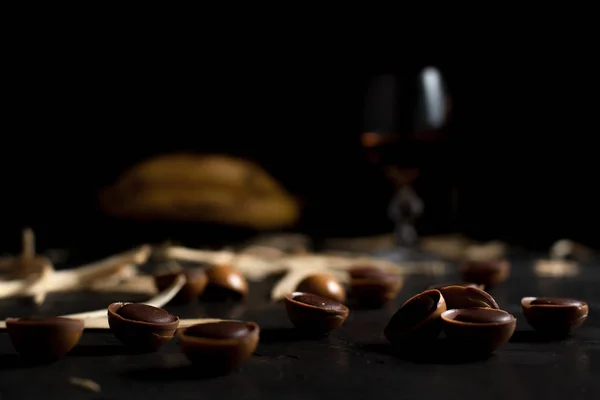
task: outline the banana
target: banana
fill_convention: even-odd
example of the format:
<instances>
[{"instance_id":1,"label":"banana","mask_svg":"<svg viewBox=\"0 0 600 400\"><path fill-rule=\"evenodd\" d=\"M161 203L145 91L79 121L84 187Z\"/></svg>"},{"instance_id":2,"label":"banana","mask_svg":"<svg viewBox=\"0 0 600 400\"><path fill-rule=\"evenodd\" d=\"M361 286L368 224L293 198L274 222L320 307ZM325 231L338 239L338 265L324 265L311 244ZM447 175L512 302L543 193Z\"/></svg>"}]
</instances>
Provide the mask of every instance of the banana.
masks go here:
<instances>
[{"instance_id":1,"label":"banana","mask_svg":"<svg viewBox=\"0 0 600 400\"><path fill-rule=\"evenodd\" d=\"M277 229L290 226L297 222L300 213L298 203L282 186L258 165L242 159L220 155L171 154L159 156L139 164L124 172L114 185L104 190L100 199L100 204L105 213L118 217L151 220L195 221L214 222L261 229Z\"/></svg>"}]
</instances>

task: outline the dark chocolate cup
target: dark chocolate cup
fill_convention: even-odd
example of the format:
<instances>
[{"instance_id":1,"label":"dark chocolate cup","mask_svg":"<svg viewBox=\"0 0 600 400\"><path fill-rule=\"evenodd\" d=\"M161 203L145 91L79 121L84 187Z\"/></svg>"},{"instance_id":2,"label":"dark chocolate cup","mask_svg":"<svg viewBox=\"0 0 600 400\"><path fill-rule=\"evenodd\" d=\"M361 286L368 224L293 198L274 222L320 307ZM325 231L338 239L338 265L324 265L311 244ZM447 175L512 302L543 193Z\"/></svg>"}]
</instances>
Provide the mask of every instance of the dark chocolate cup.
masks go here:
<instances>
[{"instance_id":1,"label":"dark chocolate cup","mask_svg":"<svg viewBox=\"0 0 600 400\"><path fill-rule=\"evenodd\" d=\"M320 307L295 300L295 297L306 294L303 292L295 292L285 296L285 304L288 317L295 327L309 334L319 335L328 333L340 327L346 319L349 313L349 309L339 302L339 310L334 310Z\"/></svg>"},{"instance_id":2,"label":"dark chocolate cup","mask_svg":"<svg viewBox=\"0 0 600 400\"><path fill-rule=\"evenodd\" d=\"M530 304L539 297L526 297L521 299L522 308L525 318L532 327L541 334L549 337L560 338L566 337L573 331L581 326L587 318L589 311L589 307L586 302L568 299L579 303L576 305L544 304Z\"/></svg>"},{"instance_id":3,"label":"dark chocolate cup","mask_svg":"<svg viewBox=\"0 0 600 400\"><path fill-rule=\"evenodd\" d=\"M108 306L108 320L111 331L123 344L134 351L143 352L151 352L156 351L159 347L168 342L173 338L174 334L178 327L179 321L178 316L173 322L165 323L152 323L127 319L118 314L118 310L125 305L132 303L122 302L117 302Z\"/></svg>"},{"instance_id":4,"label":"dark chocolate cup","mask_svg":"<svg viewBox=\"0 0 600 400\"><path fill-rule=\"evenodd\" d=\"M447 286L439 289L443 296L446 302L447 309L460 309L473 308L488 307L494 309L500 309L494 298L488 293L480 289L474 287L460 286Z\"/></svg>"},{"instance_id":5,"label":"dark chocolate cup","mask_svg":"<svg viewBox=\"0 0 600 400\"><path fill-rule=\"evenodd\" d=\"M259 325L254 322L245 322L250 332L243 337L222 339L223 338L210 338L187 335L186 332L190 327L178 330L177 336L180 347L182 351L195 368L204 374L223 374L245 363L255 350L258 344L260 331Z\"/></svg>"},{"instance_id":6,"label":"dark chocolate cup","mask_svg":"<svg viewBox=\"0 0 600 400\"><path fill-rule=\"evenodd\" d=\"M516 327L516 318L505 311L497 309L487 308L474 308L477 310L483 310L487 313L498 314L509 317L507 321L497 322L466 322L455 320L461 312L470 311L465 309L454 309L448 310L441 314L444 331L448 340L453 342L456 350L468 354L484 355L492 353L511 339Z\"/></svg>"},{"instance_id":7,"label":"dark chocolate cup","mask_svg":"<svg viewBox=\"0 0 600 400\"><path fill-rule=\"evenodd\" d=\"M389 342L397 346L418 342L422 342L437 338L442 329L440 316L446 309L446 303L441 293L437 290L431 289L418 294L407 300L394 315L389 322L384 330L384 335ZM426 299L431 302L431 306L425 308L412 306Z\"/></svg>"},{"instance_id":8,"label":"dark chocolate cup","mask_svg":"<svg viewBox=\"0 0 600 400\"><path fill-rule=\"evenodd\" d=\"M56 317L51 320L22 320L18 318L6 318L6 324L7 330L13 346L18 353L29 361L36 362L50 362L58 360L69 352L79 341L82 335L84 328L84 324L83 320L60 317Z\"/></svg>"}]
</instances>

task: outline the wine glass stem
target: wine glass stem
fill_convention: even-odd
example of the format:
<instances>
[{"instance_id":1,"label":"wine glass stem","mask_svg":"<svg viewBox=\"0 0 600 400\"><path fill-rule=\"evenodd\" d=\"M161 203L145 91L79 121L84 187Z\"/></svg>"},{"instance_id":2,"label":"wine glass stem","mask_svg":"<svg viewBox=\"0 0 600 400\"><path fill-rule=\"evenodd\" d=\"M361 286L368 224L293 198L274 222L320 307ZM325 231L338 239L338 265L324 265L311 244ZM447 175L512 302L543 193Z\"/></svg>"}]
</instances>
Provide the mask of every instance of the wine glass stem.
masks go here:
<instances>
[{"instance_id":1,"label":"wine glass stem","mask_svg":"<svg viewBox=\"0 0 600 400\"><path fill-rule=\"evenodd\" d=\"M394 241L397 246L403 247L414 248L418 241L418 235L413 222L422 214L423 208L423 204L421 200L410 185L401 185L397 191L390 204L389 211L390 218L394 221L395 225L394 234Z\"/></svg>"}]
</instances>

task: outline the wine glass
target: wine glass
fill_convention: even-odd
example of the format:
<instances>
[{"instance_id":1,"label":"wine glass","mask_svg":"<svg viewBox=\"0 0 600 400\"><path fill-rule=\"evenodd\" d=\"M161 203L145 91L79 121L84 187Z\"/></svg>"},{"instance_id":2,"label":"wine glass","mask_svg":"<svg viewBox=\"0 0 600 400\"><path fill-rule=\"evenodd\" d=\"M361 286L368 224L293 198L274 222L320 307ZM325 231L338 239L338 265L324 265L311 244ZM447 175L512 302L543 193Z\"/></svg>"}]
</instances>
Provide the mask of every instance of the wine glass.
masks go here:
<instances>
[{"instance_id":1,"label":"wine glass","mask_svg":"<svg viewBox=\"0 0 600 400\"><path fill-rule=\"evenodd\" d=\"M445 143L446 135L445 127L449 118L450 102L440 71L434 67L427 67L410 74L385 74L374 77L369 84L365 99L364 118L364 127L361 142L369 161L379 166L388 179L396 186L396 192L389 204L388 215L394 222L394 248L385 251L379 255L397 262L429 260L433 257L419 249L415 223L424 211L424 203L413 188L422 168L435 162L435 150Z\"/></svg>"}]
</instances>

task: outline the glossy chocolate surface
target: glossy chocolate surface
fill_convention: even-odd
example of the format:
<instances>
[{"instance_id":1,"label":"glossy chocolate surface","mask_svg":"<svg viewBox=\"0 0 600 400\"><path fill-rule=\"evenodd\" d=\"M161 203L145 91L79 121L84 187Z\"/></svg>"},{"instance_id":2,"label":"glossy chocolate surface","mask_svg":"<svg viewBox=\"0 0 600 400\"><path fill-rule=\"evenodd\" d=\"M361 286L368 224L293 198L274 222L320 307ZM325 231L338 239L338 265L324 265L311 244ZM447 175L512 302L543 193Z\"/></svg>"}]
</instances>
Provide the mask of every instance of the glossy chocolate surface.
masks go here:
<instances>
[{"instance_id":1,"label":"glossy chocolate surface","mask_svg":"<svg viewBox=\"0 0 600 400\"><path fill-rule=\"evenodd\" d=\"M448 309L461 309L470 308L487 307L496 309L500 308L494 298L488 293L478 288L461 286L448 286L439 289L445 300Z\"/></svg>"},{"instance_id":2,"label":"glossy chocolate surface","mask_svg":"<svg viewBox=\"0 0 600 400\"><path fill-rule=\"evenodd\" d=\"M567 336L573 331L581 326L586 321L589 311L588 303L570 298L546 297L526 297L521 300L522 308L525 317L527 321L537 332L546 336L561 339Z\"/></svg>"},{"instance_id":3,"label":"glossy chocolate surface","mask_svg":"<svg viewBox=\"0 0 600 400\"><path fill-rule=\"evenodd\" d=\"M403 305L393 317L397 329L404 329L413 326L429 316L436 309L439 298L439 294L429 294L425 295L422 295L415 298Z\"/></svg>"},{"instance_id":4,"label":"glossy chocolate surface","mask_svg":"<svg viewBox=\"0 0 600 400\"><path fill-rule=\"evenodd\" d=\"M177 320L177 317L170 314L165 310L155 307L143 304L135 303L131 303L125 305L118 310L118 314L124 318L131 320L151 323L160 324L171 323Z\"/></svg>"},{"instance_id":5,"label":"glossy chocolate surface","mask_svg":"<svg viewBox=\"0 0 600 400\"><path fill-rule=\"evenodd\" d=\"M6 324L9 335L14 348L24 357L33 362L47 362L54 361L60 358L70 351L78 342L83 332L84 326L83 320L60 317L26 317L16 319L10 318L6 320Z\"/></svg>"},{"instance_id":6,"label":"glossy chocolate surface","mask_svg":"<svg viewBox=\"0 0 600 400\"><path fill-rule=\"evenodd\" d=\"M150 352L155 351L162 345L171 340L179 324L179 318L160 308L150 306L138 303L119 303L109 304L108 311L108 321L111 332L126 346L138 352Z\"/></svg>"},{"instance_id":7,"label":"glossy chocolate surface","mask_svg":"<svg viewBox=\"0 0 600 400\"><path fill-rule=\"evenodd\" d=\"M286 295L284 302L288 317L295 327L310 335L324 335L331 331L340 327L346 319L349 313L349 309L344 305L327 298L308 293L298 292Z\"/></svg>"},{"instance_id":8,"label":"glossy chocolate surface","mask_svg":"<svg viewBox=\"0 0 600 400\"><path fill-rule=\"evenodd\" d=\"M472 323L502 323L509 322L513 319L511 316L505 313L501 313L493 311L488 310L476 309L465 309L458 312L454 318L455 322L456 321Z\"/></svg>"},{"instance_id":9,"label":"glossy chocolate surface","mask_svg":"<svg viewBox=\"0 0 600 400\"><path fill-rule=\"evenodd\" d=\"M486 308L480 308L478 309L455 309L446 311L441 315L445 336L455 349L463 353L482 357L490 354L506 344L514 334L516 326L516 320L513 316L506 312L501 310Z\"/></svg>"},{"instance_id":10,"label":"glossy chocolate surface","mask_svg":"<svg viewBox=\"0 0 600 400\"><path fill-rule=\"evenodd\" d=\"M440 316L442 312L446 311L446 304L438 290L431 289L414 296L405 302L402 306L393 316L387 325L384 330L384 335L388 341L395 345L399 345L417 341L422 342L432 340L438 336L441 329L441 323Z\"/></svg>"},{"instance_id":11,"label":"glossy chocolate surface","mask_svg":"<svg viewBox=\"0 0 600 400\"><path fill-rule=\"evenodd\" d=\"M346 308L344 305L328 298L309 293L302 293L304 294L297 295L293 297L293 300L328 311L343 312Z\"/></svg>"},{"instance_id":12,"label":"glossy chocolate surface","mask_svg":"<svg viewBox=\"0 0 600 400\"><path fill-rule=\"evenodd\" d=\"M341 283L334 277L328 274L314 274L303 279L296 288L296 292L301 292L312 293L321 296L326 297L339 302L344 302L346 297L345 290Z\"/></svg>"},{"instance_id":13,"label":"glossy chocolate surface","mask_svg":"<svg viewBox=\"0 0 600 400\"><path fill-rule=\"evenodd\" d=\"M250 333L250 331L246 323L238 322L231 322L227 321L223 322L210 323L194 325L186 330L186 335L191 336L218 339L232 339L244 337Z\"/></svg>"},{"instance_id":14,"label":"glossy chocolate surface","mask_svg":"<svg viewBox=\"0 0 600 400\"><path fill-rule=\"evenodd\" d=\"M223 375L247 361L258 346L260 328L255 322L224 321L220 322L196 325L178 331L178 340L182 351L194 367L194 374Z\"/></svg>"},{"instance_id":15,"label":"glossy chocolate surface","mask_svg":"<svg viewBox=\"0 0 600 400\"><path fill-rule=\"evenodd\" d=\"M583 302L574 299L566 298L543 297L539 297L529 303L531 305L539 305L560 306L579 307L583 305Z\"/></svg>"},{"instance_id":16,"label":"glossy chocolate surface","mask_svg":"<svg viewBox=\"0 0 600 400\"><path fill-rule=\"evenodd\" d=\"M240 299L248 294L248 284L246 279L242 273L234 267L227 265L216 265L209 268L206 271L208 282L204 295L207 299L216 300L221 300L229 298Z\"/></svg>"}]
</instances>

